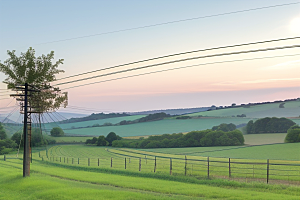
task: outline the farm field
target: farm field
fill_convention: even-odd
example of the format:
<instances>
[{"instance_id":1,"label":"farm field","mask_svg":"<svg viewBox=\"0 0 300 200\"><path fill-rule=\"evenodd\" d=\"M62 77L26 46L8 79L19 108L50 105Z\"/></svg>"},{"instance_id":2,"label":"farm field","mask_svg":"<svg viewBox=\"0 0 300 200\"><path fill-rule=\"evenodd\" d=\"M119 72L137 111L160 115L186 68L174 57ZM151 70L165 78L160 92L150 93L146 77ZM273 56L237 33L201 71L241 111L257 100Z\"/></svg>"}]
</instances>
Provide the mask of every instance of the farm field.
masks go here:
<instances>
[{"instance_id":1,"label":"farm field","mask_svg":"<svg viewBox=\"0 0 300 200\"><path fill-rule=\"evenodd\" d=\"M140 149L140 151L166 154L185 155L210 157L229 158L255 159L261 159L284 160L291 160L300 161L300 154L298 153L300 149L300 143L286 143L282 144L276 144L253 146L242 146L220 147L202 147L180 148L171 148L149 149Z\"/></svg>"},{"instance_id":2,"label":"farm field","mask_svg":"<svg viewBox=\"0 0 300 200\"><path fill-rule=\"evenodd\" d=\"M292 102L287 102L284 104L284 108L279 108L280 103L274 103L259 105L254 105L249 107L251 108L236 107L238 108L229 108L217 110L201 112L197 113L189 114L186 116L200 116L198 115L207 116L216 116L231 117L232 115L236 116L237 115L246 114L247 117L252 118L276 117L299 117L300 109L300 101L290 101Z\"/></svg>"},{"instance_id":3,"label":"farm field","mask_svg":"<svg viewBox=\"0 0 300 200\"><path fill-rule=\"evenodd\" d=\"M269 144L280 143L284 143L284 140L287 134L288 133L267 133L263 134L245 134L244 137L246 146L247 145L256 145Z\"/></svg>"},{"instance_id":4,"label":"farm field","mask_svg":"<svg viewBox=\"0 0 300 200\"><path fill-rule=\"evenodd\" d=\"M134 115L132 116L119 117L103 119L86 121L73 123L60 123L54 122L48 123L44 123L46 129L51 129L58 126L62 128L62 129L66 129L82 127L92 126L95 124L103 125L105 123L110 123L115 124L120 122L124 120L128 121L129 120L135 120L145 116L147 115Z\"/></svg>"},{"instance_id":5,"label":"farm field","mask_svg":"<svg viewBox=\"0 0 300 200\"><path fill-rule=\"evenodd\" d=\"M56 163L62 163L66 165L70 165L109 168L134 172L141 171L147 173L155 173L183 175L187 174L191 176L202 177L226 177L247 179L251 180L256 179L260 181L265 181L267 172L269 169L270 180L277 182L279 180L300 183L299 166L300 168L299 154L293 153L299 149L299 144L295 143L291 144L280 144L256 146L232 147L205 147L165 149L142 149L116 148L109 148L92 146L78 145L59 145L51 147L47 152L45 151L40 152L40 156L35 159Z\"/></svg>"},{"instance_id":6,"label":"farm field","mask_svg":"<svg viewBox=\"0 0 300 200\"><path fill-rule=\"evenodd\" d=\"M92 139L92 137L78 137L74 136L70 137L53 137L46 135L44 135L44 138L48 139L46 138L54 139L56 142L56 144L65 143L83 143L88 139Z\"/></svg>"},{"instance_id":7,"label":"farm field","mask_svg":"<svg viewBox=\"0 0 300 200\"><path fill-rule=\"evenodd\" d=\"M97 127L69 130L65 130L65 134L74 135L91 135L95 136L104 135L106 136L109 132L114 132L122 137L134 136L158 135L167 133L170 134L174 133L187 132L195 130L200 130L209 129L216 125L223 123L233 123L237 125L239 124L246 123L252 119L244 118L205 118L199 119L192 119L184 120L168 119L156 121L126 125L118 126Z\"/></svg>"},{"instance_id":8,"label":"farm field","mask_svg":"<svg viewBox=\"0 0 300 200\"><path fill-rule=\"evenodd\" d=\"M242 183L234 181L215 179L198 179L188 176L168 176L161 174L138 172L127 172L118 170L65 165L65 164L44 162L34 159L31 169L31 176L25 179L21 177L22 171L22 161L18 159L4 161L0 159L0 198L3 199L298 199L300 192L300 187L286 186L268 185L260 183Z\"/></svg>"}]
</instances>

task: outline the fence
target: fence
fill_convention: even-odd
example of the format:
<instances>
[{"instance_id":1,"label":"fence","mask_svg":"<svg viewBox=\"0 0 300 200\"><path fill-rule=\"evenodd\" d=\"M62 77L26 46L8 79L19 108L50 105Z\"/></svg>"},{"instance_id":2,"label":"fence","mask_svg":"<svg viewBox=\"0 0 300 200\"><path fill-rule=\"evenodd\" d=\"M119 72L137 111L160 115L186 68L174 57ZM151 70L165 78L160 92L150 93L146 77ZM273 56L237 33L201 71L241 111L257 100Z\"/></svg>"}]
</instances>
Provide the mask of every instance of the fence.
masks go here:
<instances>
[{"instance_id":1,"label":"fence","mask_svg":"<svg viewBox=\"0 0 300 200\"><path fill-rule=\"evenodd\" d=\"M215 158L209 157L198 159L193 159L185 157L183 158L169 157L149 155L138 156L128 155L108 150L111 154L111 157L104 156L100 158L74 157L70 157L41 155L41 151L38 158L43 161L56 162L72 165L76 165L92 167L99 167L137 171L159 173L163 173L173 175L182 175L200 177L205 177L209 178L214 177L220 178L239 179L245 178L247 182L252 180L263 181L267 183L271 180L275 182L284 183L300 184L300 161L291 161L259 160L233 159L231 158ZM4 154L4 161L8 159Z\"/></svg>"}]
</instances>

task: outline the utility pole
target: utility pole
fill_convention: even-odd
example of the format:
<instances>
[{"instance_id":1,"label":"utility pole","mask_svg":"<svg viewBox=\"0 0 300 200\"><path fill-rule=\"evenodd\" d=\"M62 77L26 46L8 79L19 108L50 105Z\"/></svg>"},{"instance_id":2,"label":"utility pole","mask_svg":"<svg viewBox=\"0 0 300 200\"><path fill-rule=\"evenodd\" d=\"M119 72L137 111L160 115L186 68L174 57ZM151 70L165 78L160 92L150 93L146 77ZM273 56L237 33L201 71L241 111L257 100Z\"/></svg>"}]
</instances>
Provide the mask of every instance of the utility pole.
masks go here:
<instances>
[{"instance_id":1,"label":"utility pole","mask_svg":"<svg viewBox=\"0 0 300 200\"><path fill-rule=\"evenodd\" d=\"M23 131L24 139L24 143L23 162L23 177L31 176L30 175L30 155L31 147L30 149L31 138L31 130L29 135L27 122L28 114L28 85L29 84L25 83L24 94L25 94L24 99L24 124ZM30 134L30 137L27 136L29 136Z\"/></svg>"},{"instance_id":2,"label":"utility pole","mask_svg":"<svg viewBox=\"0 0 300 200\"><path fill-rule=\"evenodd\" d=\"M23 84L25 85L15 87L15 90L21 92L21 94L15 94L9 95L15 97L20 97L15 100L20 101L20 112L24 114L23 129L24 142L23 144L24 148L23 157L23 177L27 177L30 176L30 163L32 158L31 149L31 121L31 113L38 113L40 112L35 112L31 110L31 107L28 98L32 95L28 92L38 92L38 91L30 89L28 83Z\"/></svg>"}]
</instances>

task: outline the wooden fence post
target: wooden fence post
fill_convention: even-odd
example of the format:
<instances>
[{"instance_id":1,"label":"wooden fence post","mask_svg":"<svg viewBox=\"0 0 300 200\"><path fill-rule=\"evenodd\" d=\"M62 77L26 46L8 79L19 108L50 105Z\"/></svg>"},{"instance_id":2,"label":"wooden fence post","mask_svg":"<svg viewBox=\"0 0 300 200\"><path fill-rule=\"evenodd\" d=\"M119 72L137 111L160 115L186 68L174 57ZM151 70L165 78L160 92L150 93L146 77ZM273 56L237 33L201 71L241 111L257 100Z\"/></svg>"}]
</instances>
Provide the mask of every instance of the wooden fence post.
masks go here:
<instances>
[{"instance_id":1,"label":"wooden fence post","mask_svg":"<svg viewBox=\"0 0 300 200\"><path fill-rule=\"evenodd\" d=\"M4 155L4 161L6 161L6 155Z\"/></svg>"},{"instance_id":2,"label":"wooden fence post","mask_svg":"<svg viewBox=\"0 0 300 200\"><path fill-rule=\"evenodd\" d=\"M44 161L44 158L42 156L42 161Z\"/></svg>"},{"instance_id":3,"label":"wooden fence post","mask_svg":"<svg viewBox=\"0 0 300 200\"><path fill-rule=\"evenodd\" d=\"M78 166L80 162L80 161L79 157L78 160Z\"/></svg>"},{"instance_id":4,"label":"wooden fence post","mask_svg":"<svg viewBox=\"0 0 300 200\"><path fill-rule=\"evenodd\" d=\"M209 179L209 174L210 176L209 171L209 157L207 157L207 174Z\"/></svg>"},{"instance_id":5,"label":"wooden fence post","mask_svg":"<svg viewBox=\"0 0 300 200\"><path fill-rule=\"evenodd\" d=\"M139 158L139 171L141 171L141 158Z\"/></svg>"},{"instance_id":6,"label":"wooden fence post","mask_svg":"<svg viewBox=\"0 0 300 200\"><path fill-rule=\"evenodd\" d=\"M88 166L90 166L90 158L88 158Z\"/></svg>"},{"instance_id":7,"label":"wooden fence post","mask_svg":"<svg viewBox=\"0 0 300 200\"><path fill-rule=\"evenodd\" d=\"M126 156L125 158L125 170L126 168Z\"/></svg>"},{"instance_id":8,"label":"wooden fence post","mask_svg":"<svg viewBox=\"0 0 300 200\"><path fill-rule=\"evenodd\" d=\"M229 157L229 177L231 177L231 159Z\"/></svg>"},{"instance_id":9,"label":"wooden fence post","mask_svg":"<svg viewBox=\"0 0 300 200\"><path fill-rule=\"evenodd\" d=\"M156 155L155 157L154 170L154 174L156 171Z\"/></svg>"},{"instance_id":10,"label":"wooden fence post","mask_svg":"<svg viewBox=\"0 0 300 200\"><path fill-rule=\"evenodd\" d=\"M68 162L68 156L67 158L67 164Z\"/></svg>"},{"instance_id":11,"label":"wooden fence post","mask_svg":"<svg viewBox=\"0 0 300 200\"><path fill-rule=\"evenodd\" d=\"M170 175L172 175L172 158L170 158Z\"/></svg>"},{"instance_id":12,"label":"wooden fence post","mask_svg":"<svg viewBox=\"0 0 300 200\"><path fill-rule=\"evenodd\" d=\"M100 164L100 159L98 157L98 167Z\"/></svg>"},{"instance_id":13,"label":"wooden fence post","mask_svg":"<svg viewBox=\"0 0 300 200\"><path fill-rule=\"evenodd\" d=\"M269 159L267 159L267 185L269 182Z\"/></svg>"},{"instance_id":14,"label":"wooden fence post","mask_svg":"<svg viewBox=\"0 0 300 200\"><path fill-rule=\"evenodd\" d=\"M39 150L39 157L41 157L41 154Z\"/></svg>"},{"instance_id":15,"label":"wooden fence post","mask_svg":"<svg viewBox=\"0 0 300 200\"><path fill-rule=\"evenodd\" d=\"M72 164L74 164L74 158L72 158Z\"/></svg>"},{"instance_id":16,"label":"wooden fence post","mask_svg":"<svg viewBox=\"0 0 300 200\"><path fill-rule=\"evenodd\" d=\"M185 176L187 173L187 156L185 154Z\"/></svg>"},{"instance_id":17,"label":"wooden fence post","mask_svg":"<svg viewBox=\"0 0 300 200\"><path fill-rule=\"evenodd\" d=\"M64 164L65 162L65 156L64 158Z\"/></svg>"},{"instance_id":18,"label":"wooden fence post","mask_svg":"<svg viewBox=\"0 0 300 200\"><path fill-rule=\"evenodd\" d=\"M146 166L147 164L147 156L145 154Z\"/></svg>"},{"instance_id":19,"label":"wooden fence post","mask_svg":"<svg viewBox=\"0 0 300 200\"><path fill-rule=\"evenodd\" d=\"M112 169L113 160L111 156L111 167Z\"/></svg>"},{"instance_id":20,"label":"wooden fence post","mask_svg":"<svg viewBox=\"0 0 300 200\"><path fill-rule=\"evenodd\" d=\"M61 156L60 158L60 163L61 161Z\"/></svg>"}]
</instances>

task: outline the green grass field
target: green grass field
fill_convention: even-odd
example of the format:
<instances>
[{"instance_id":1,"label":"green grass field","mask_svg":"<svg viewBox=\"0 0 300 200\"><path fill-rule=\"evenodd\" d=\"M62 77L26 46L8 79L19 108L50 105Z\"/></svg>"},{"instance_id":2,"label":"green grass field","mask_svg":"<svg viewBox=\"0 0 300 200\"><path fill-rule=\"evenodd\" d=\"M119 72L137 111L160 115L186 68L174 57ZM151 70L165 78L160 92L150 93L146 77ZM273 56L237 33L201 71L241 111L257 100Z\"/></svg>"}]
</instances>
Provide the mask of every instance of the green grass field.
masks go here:
<instances>
[{"instance_id":1,"label":"green grass field","mask_svg":"<svg viewBox=\"0 0 300 200\"><path fill-rule=\"evenodd\" d=\"M237 107L239 108L229 108L217 110L201 112L198 113L188 114L188 116L200 116L198 115L207 116L231 117L232 115L236 116L237 115L246 114L247 117L252 118L276 117L299 117L300 109L300 101L292 101L290 102L286 102L284 105L285 108L279 108L280 103L275 103L260 105L256 105L252 106L249 108Z\"/></svg>"},{"instance_id":2,"label":"green grass field","mask_svg":"<svg viewBox=\"0 0 300 200\"><path fill-rule=\"evenodd\" d=\"M207 167L210 166L210 177L228 177L229 170L231 174L231 178L256 179L266 182L267 159L270 159L270 180L277 182L279 180L288 182L295 181L300 185L300 176L299 171L300 167L299 154L295 153L300 147L299 143L293 144L280 144L256 146L226 147L210 147L180 148L170 149L166 148L158 149L142 149L108 148L92 146L78 145L59 145L51 147L48 152L44 151L41 152L40 158L36 157L36 159L54 163L62 163L66 165L70 165L109 168L134 172L141 171L146 173L150 173L156 171L156 173L169 174L172 162L172 170L173 174L180 175L186 174L197 177L207 177ZM229 158L231 158L231 166L229 169ZM210 164L207 163L208 156Z\"/></svg>"},{"instance_id":3,"label":"green grass field","mask_svg":"<svg viewBox=\"0 0 300 200\"><path fill-rule=\"evenodd\" d=\"M92 126L95 124L103 125L105 123L110 123L115 124L120 122L124 120L130 120L132 121L140 118L145 116L147 115L132 115L134 116L129 116L121 117L111 118L96 120L85 121L81 122L71 123L53 123L55 122L50 123L46 123L44 124L46 128L47 129L51 129L51 128L59 126L60 127L63 129L67 129L74 128L83 127Z\"/></svg>"},{"instance_id":4,"label":"green grass field","mask_svg":"<svg viewBox=\"0 0 300 200\"><path fill-rule=\"evenodd\" d=\"M22 161L18 159L9 159L4 162L1 158L0 163L0 199L299 199L300 191L299 187L279 185L268 185L261 183L243 183L234 181L215 179L201 179L188 176L173 176L156 173L134 172L119 170L90 167L76 166L67 165L59 163L52 163L43 161L39 161L35 159L31 165L31 176L26 178L22 178Z\"/></svg>"},{"instance_id":5,"label":"green grass field","mask_svg":"<svg viewBox=\"0 0 300 200\"><path fill-rule=\"evenodd\" d=\"M92 139L92 137L78 137L74 136L70 137L53 137L46 135L42 136L46 139L53 139L55 140L57 144L64 143L86 143L84 142L88 139Z\"/></svg>"},{"instance_id":6,"label":"green grass field","mask_svg":"<svg viewBox=\"0 0 300 200\"><path fill-rule=\"evenodd\" d=\"M142 151L156 152L160 153L169 154L188 155L197 156L227 158L231 158L254 159L258 159L287 160L291 160L300 161L300 154L298 153L300 149L300 143L287 143L285 144L275 144L255 146L242 146L220 147L204 147L182 148L171 148L149 149L143 149Z\"/></svg>"},{"instance_id":7,"label":"green grass field","mask_svg":"<svg viewBox=\"0 0 300 200\"><path fill-rule=\"evenodd\" d=\"M243 118L212 118L210 119L194 119L184 120L168 119L157 121L141 123L132 124L128 125L116 126L98 127L78 129L69 130L65 130L65 134L76 135L96 135L94 136L105 135L105 136L110 132L114 132L122 137L133 136L158 135L167 133L169 134L183 132L187 132L195 130L200 130L209 129L216 125L223 123L233 123L237 125L242 123L246 123L251 119Z\"/></svg>"}]
</instances>

